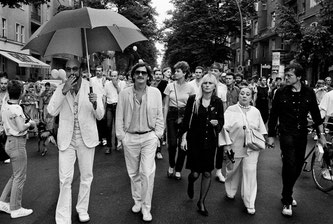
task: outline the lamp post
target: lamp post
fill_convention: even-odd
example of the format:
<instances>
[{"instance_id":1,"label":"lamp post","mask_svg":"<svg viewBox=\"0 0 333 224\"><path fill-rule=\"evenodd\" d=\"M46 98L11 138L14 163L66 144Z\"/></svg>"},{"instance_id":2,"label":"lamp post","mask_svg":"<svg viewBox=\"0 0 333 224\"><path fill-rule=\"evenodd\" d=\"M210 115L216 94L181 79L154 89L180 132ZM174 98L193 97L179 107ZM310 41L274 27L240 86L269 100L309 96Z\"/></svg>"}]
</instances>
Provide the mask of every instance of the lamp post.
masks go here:
<instances>
[{"instance_id":1,"label":"lamp post","mask_svg":"<svg viewBox=\"0 0 333 224\"><path fill-rule=\"evenodd\" d=\"M240 65L243 66L243 18L239 2L237 1L239 0L235 0L237 6L239 11L240 17L240 30L241 34L239 35L241 35L240 40Z\"/></svg>"}]
</instances>

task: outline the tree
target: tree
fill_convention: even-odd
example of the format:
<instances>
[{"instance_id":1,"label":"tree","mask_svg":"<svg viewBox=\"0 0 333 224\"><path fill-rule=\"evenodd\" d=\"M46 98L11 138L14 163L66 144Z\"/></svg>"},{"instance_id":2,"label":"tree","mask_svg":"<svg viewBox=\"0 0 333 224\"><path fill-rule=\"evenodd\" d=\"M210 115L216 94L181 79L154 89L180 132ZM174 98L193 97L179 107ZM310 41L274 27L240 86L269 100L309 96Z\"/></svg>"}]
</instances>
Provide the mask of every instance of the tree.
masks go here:
<instances>
[{"instance_id":1,"label":"tree","mask_svg":"<svg viewBox=\"0 0 333 224\"><path fill-rule=\"evenodd\" d=\"M211 65L214 61L223 62L232 58L232 52L228 45L227 37L240 35L240 23L238 9L234 1L227 1L223 4L216 0L172 0L176 10L172 12L172 18L165 22L165 36L164 40L167 48L164 57L164 63L170 65L174 64L178 61L183 60L187 61L191 67L202 65L206 66ZM244 17L249 16L254 14L253 4L254 0L244 0L240 2Z\"/></svg>"},{"instance_id":2,"label":"tree","mask_svg":"<svg viewBox=\"0 0 333 224\"><path fill-rule=\"evenodd\" d=\"M36 5L45 4L51 1L49 0L0 0L0 2L3 7L7 6L11 8L17 8L21 7L21 4L25 4L27 5L31 4Z\"/></svg>"},{"instance_id":3,"label":"tree","mask_svg":"<svg viewBox=\"0 0 333 224\"><path fill-rule=\"evenodd\" d=\"M333 15L333 3L329 0L323 0L320 2L321 8L318 20L319 22L317 26L310 26L308 27L303 25L298 21L296 13L284 6L280 5L277 14L279 22L276 29L277 33L282 37L285 43L291 47L289 53L306 67L318 68L319 73L326 73L328 67L333 61ZM317 71L314 71L315 75Z\"/></svg>"}]
</instances>

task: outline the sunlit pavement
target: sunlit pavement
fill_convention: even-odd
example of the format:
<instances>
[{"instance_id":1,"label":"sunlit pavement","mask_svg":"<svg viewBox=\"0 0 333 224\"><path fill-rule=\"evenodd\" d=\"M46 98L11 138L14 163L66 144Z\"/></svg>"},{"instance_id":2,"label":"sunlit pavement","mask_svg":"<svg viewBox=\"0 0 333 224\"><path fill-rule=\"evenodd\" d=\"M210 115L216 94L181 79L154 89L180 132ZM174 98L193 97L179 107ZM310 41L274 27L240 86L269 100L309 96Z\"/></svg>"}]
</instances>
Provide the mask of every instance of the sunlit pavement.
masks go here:
<instances>
[{"instance_id":1,"label":"sunlit pavement","mask_svg":"<svg viewBox=\"0 0 333 224\"><path fill-rule=\"evenodd\" d=\"M310 173L303 172L296 185L294 196L298 203L298 207L293 208L293 218L286 218L281 215L282 205L280 201L281 183L281 164L280 151L278 147L274 150L268 150L261 153L258 166L258 191L256 203L256 214L252 216L248 215L243 205L239 191L234 201L229 201L225 199L224 185L213 180L206 202L206 206L209 213L208 217L201 216L196 210L196 204L199 195L200 179L195 183L195 195L193 200L188 199L186 192L188 170L183 170L183 178L179 181L166 178L168 164L166 147L162 151L165 159L156 161L157 167L152 207L153 223L174 223L178 224L189 223L264 223L333 223L333 192L326 194L316 189ZM98 224L121 223L143 223L141 215L132 213L130 208L133 204L130 191L130 185L125 166L123 151L114 151L109 155L104 154L104 149L98 147L96 151L94 169L94 177L91 194L89 212L91 220L89 223ZM37 151L37 140L33 138L28 141L28 172L23 197L23 207L32 208L35 212L27 217L16 219L10 219L10 215L0 212L0 223L39 224L55 224L54 217L58 193L58 170L57 151L55 147L51 147L44 158ZM75 208L78 190L79 176L76 168L73 184L73 223L79 223ZM11 174L11 166L6 164L0 164L0 187L2 191ZM313 144L313 140L309 141L309 149Z\"/></svg>"}]
</instances>

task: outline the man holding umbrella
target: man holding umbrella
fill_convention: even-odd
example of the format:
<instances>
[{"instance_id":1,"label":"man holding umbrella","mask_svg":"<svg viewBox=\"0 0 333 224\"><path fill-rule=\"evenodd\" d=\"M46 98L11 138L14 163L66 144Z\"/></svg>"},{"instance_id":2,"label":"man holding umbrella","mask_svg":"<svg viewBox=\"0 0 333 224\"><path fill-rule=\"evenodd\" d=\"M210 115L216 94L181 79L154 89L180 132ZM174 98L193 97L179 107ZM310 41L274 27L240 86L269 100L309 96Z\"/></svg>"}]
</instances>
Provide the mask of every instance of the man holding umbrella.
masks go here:
<instances>
[{"instance_id":1,"label":"man holding umbrella","mask_svg":"<svg viewBox=\"0 0 333 224\"><path fill-rule=\"evenodd\" d=\"M52 116L57 116L59 113L58 145L59 149L59 169L60 191L56 211L56 223L71 223L72 200L71 193L71 188L74 172L74 165L77 157L80 173L80 183L78 199L76 207L80 222L86 222L90 220L88 212L90 188L93 177L93 164L95 151L95 147L99 144L98 133L96 121L102 119L104 115L104 109L101 96L94 93L90 93L90 87L89 82L81 78L81 70L79 61L75 59L71 59L66 64L66 74L67 78L66 82L58 86L49 103L47 109ZM95 93L97 89L93 87Z\"/></svg>"}]
</instances>

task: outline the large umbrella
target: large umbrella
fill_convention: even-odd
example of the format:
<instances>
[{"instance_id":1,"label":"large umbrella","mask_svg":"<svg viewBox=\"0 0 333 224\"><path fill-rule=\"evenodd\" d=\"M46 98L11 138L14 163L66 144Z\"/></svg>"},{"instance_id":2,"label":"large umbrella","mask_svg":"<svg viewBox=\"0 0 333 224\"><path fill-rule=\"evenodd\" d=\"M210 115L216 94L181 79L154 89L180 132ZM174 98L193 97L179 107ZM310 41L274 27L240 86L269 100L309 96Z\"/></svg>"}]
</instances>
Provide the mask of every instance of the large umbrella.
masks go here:
<instances>
[{"instance_id":1,"label":"large umbrella","mask_svg":"<svg viewBox=\"0 0 333 224\"><path fill-rule=\"evenodd\" d=\"M135 42L147 40L147 38L141 33L139 28L126 18L118 13L105 9L95 9L87 7L78 9L62 11L56 15L49 21L42 25L31 37L23 49L30 49L39 52L42 56L47 56L59 54L71 54L81 56L88 55L97 52L108 50L119 51L123 51L126 47Z\"/></svg>"}]
</instances>

